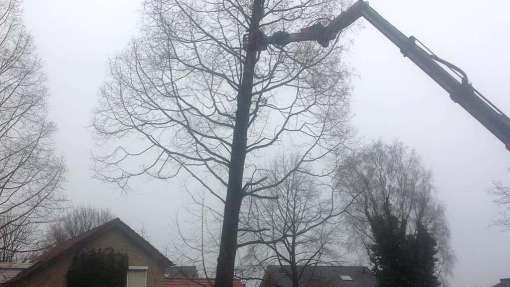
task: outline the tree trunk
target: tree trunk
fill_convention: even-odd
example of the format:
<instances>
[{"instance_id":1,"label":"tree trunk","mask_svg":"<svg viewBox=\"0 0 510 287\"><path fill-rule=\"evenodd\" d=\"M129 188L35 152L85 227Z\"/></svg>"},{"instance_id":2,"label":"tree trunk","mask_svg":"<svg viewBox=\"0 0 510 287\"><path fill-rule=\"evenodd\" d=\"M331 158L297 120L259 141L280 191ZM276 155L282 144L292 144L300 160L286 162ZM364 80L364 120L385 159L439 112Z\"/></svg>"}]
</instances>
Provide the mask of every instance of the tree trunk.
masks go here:
<instances>
[{"instance_id":1,"label":"tree trunk","mask_svg":"<svg viewBox=\"0 0 510 287\"><path fill-rule=\"evenodd\" d=\"M299 287L299 285L298 266L293 266L292 269L292 279L291 277L292 282L292 286L295 287Z\"/></svg>"},{"instance_id":2,"label":"tree trunk","mask_svg":"<svg viewBox=\"0 0 510 287\"><path fill-rule=\"evenodd\" d=\"M248 47L244 64L243 75L240 88L237 97L237 107L230 162L226 201L225 202L220 247L216 270L215 287L232 287L234 271L235 259L237 248L237 235L240 209L243 197L242 191L244 167L246 154L247 140L247 133L252 95L254 70L257 60L257 51L253 49L258 37L259 24L263 14L263 4L264 0L254 0L251 21L250 25Z\"/></svg>"},{"instance_id":3,"label":"tree trunk","mask_svg":"<svg viewBox=\"0 0 510 287\"><path fill-rule=\"evenodd\" d=\"M299 266L297 265L296 250L296 230L294 229L295 225L296 224L292 224L293 226L293 231L291 245L291 252L290 256L291 260L292 286L295 287L299 287L299 281L298 272L301 272L298 270ZM295 216L293 216L293 219L295 219ZM292 212L295 213L295 211Z\"/></svg>"}]
</instances>

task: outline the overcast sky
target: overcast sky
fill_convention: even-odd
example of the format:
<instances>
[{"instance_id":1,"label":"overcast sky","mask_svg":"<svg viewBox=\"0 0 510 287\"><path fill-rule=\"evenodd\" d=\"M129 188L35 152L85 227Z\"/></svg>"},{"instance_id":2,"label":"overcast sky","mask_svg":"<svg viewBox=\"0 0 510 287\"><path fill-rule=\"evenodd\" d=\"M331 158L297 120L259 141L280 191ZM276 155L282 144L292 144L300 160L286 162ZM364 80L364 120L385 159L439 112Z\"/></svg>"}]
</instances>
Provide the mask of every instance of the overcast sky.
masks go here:
<instances>
[{"instance_id":1,"label":"overcast sky","mask_svg":"<svg viewBox=\"0 0 510 287\"><path fill-rule=\"evenodd\" d=\"M498 209L488 191L494 181L510 182L510 156L501 143L463 110L449 99L448 95L407 59L402 57L399 50L364 21L363 28L349 36L354 41L350 48L348 61L354 73L352 110L354 114L353 123L360 137L367 141L380 138L389 141L398 139L416 150L421 156L426 167L432 170L439 199L445 203L452 234L452 243L457 259L452 286L491 286L503 277L510 277L510 233L492 225L498 215ZM164 251L175 236L175 222L177 217L186 214L185 205L190 202L183 194L183 182L165 183L140 179L129 194L122 193L116 187L99 182L92 177L90 156L94 148L93 133L90 127L93 110L98 100L98 90L106 75L108 59L121 51L136 34L140 23L142 0L25 0L24 11L26 24L33 36L48 79L50 118L59 125L56 139L59 153L64 156L68 167L66 193L74 204L85 204L108 208L137 230L144 229L149 235L151 242ZM510 19L508 15L510 0L475 1L469 0L373 0L370 4L405 34L416 36L439 55L463 68L468 74L473 84L504 111L510 114ZM171 260L180 261L168 254Z\"/></svg>"}]
</instances>

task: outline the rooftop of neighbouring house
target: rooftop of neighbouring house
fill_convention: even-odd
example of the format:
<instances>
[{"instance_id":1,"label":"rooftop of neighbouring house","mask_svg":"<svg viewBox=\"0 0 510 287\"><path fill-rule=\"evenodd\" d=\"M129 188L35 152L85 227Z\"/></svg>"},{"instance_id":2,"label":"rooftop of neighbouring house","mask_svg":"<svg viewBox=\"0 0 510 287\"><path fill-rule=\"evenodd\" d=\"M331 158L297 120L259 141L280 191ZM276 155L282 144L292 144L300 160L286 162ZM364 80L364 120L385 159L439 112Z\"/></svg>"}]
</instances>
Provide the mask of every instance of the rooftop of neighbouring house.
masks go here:
<instances>
[{"instance_id":1,"label":"rooftop of neighbouring house","mask_svg":"<svg viewBox=\"0 0 510 287\"><path fill-rule=\"evenodd\" d=\"M170 278L198 278L198 272L196 267L194 266L184 266L180 265L178 266L173 266L169 267L166 271L165 277Z\"/></svg>"},{"instance_id":2,"label":"rooftop of neighbouring house","mask_svg":"<svg viewBox=\"0 0 510 287\"><path fill-rule=\"evenodd\" d=\"M297 269L300 276L300 287L376 287L376 280L374 275L367 267L361 266L306 266L308 267L298 266ZM262 287L270 287L274 286L285 287L291 287L292 283L290 275L290 266L279 266L273 265L266 268L263 280L260 285Z\"/></svg>"},{"instance_id":3,"label":"rooftop of neighbouring house","mask_svg":"<svg viewBox=\"0 0 510 287\"><path fill-rule=\"evenodd\" d=\"M174 265L167 257L160 252L152 245L127 225L118 218L116 218L83 233L76 238L67 240L56 245L34 259L33 264L23 265L15 265L11 268L0 268L4 281L0 279L0 283L3 284L9 281L9 284L28 277L35 273L43 271L51 264L59 260L64 254L72 254L83 247L86 243L92 241L98 237L112 230L116 230L120 232L129 240L133 242L148 254L156 260L159 264L165 268Z\"/></svg>"},{"instance_id":4,"label":"rooftop of neighbouring house","mask_svg":"<svg viewBox=\"0 0 510 287\"><path fill-rule=\"evenodd\" d=\"M33 264L30 263L0 263L0 285L5 283L7 282L16 276L22 271L28 268Z\"/></svg>"},{"instance_id":5,"label":"rooftop of neighbouring house","mask_svg":"<svg viewBox=\"0 0 510 287\"><path fill-rule=\"evenodd\" d=\"M493 286L494 287L510 287L510 278L502 278L499 283Z\"/></svg>"},{"instance_id":6,"label":"rooftop of neighbouring house","mask_svg":"<svg viewBox=\"0 0 510 287\"><path fill-rule=\"evenodd\" d=\"M214 279L200 278L169 278L165 279L165 286L168 287L213 287L214 285ZM233 287L245 287L245 285L238 279L234 279L233 283Z\"/></svg>"}]
</instances>

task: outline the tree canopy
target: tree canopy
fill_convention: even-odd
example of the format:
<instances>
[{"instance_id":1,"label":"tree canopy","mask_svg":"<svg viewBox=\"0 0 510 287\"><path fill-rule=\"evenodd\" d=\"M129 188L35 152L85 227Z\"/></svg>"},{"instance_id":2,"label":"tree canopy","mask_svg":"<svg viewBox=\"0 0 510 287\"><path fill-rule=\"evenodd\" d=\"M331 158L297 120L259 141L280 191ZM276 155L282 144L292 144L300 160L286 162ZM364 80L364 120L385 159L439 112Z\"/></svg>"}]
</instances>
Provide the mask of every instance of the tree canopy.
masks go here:
<instances>
[{"instance_id":1,"label":"tree canopy","mask_svg":"<svg viewBox=\"0 0 510 287\"><path fill-rule=\"evenodd\" d=\"M113 219L114 217L108 209L98 209L91 207L78 207L69 211L62 216L58 218L58 220L49 225L46 236L47 244L51 245L60 243L67 240L76 238L82 234L88 231Z\"/></svg>"},{"instance_id":2,"label":"tree canopy","mask_svg":"<svg viewBox=\"0 0 510 287\"><path fill-rule=\"evenodd\" d=\"M131 178L143 175L165 180L184 174L194 179L196 183L224 205L220 243L215 285L225 287L231 286L235 261L240 208L245 197L254 196L283 182L286 178L306 165L311 169L314 162L333 155L342 145L348 130L346 123L348 112L348 74L342 61L343 47L335 42L325 49L314 43L304 43L279 47L271 47L261 52L254 49L260 40L262 31L268 34L280 30L289 30L333 17L343 6L340 0L145 0L142 32L122 54L112 59L109 75L101 91L101 98L94 123L95 129L110 149L97 154L97 173L102 179L127 188ZM289 150L300 156L293 167L276 182L268 182L265 176L267 165L262 159ZM313 171L319 174L328 172L320 165Z\"/></svg>"},{"instance_id":3,"label":"tree canopy","mask_svg":"<svg viewBox=\"0 0 510 287\"><path fill-rule=\"evenodd\" d=\"M389 240L388 234L394 234L394 243L391 239L388 246L383 244L377 248L400 248L399 242L406 242L409 236L415 236L421 228L431 235L437 249L437 259L436 270L441 279L445 282L454 259L449 240L450 234L443 205L434 197L434 188L430 171L426 170L415 152L398 142L387 144L379 141L354 151L340 160L336 175L336 188L346 193L350 193L354 201L349 212L349 221L353 241L358 242L360 247L366 247L377 243L378 235L381 240Z\"/></svg>"}]
</instances>

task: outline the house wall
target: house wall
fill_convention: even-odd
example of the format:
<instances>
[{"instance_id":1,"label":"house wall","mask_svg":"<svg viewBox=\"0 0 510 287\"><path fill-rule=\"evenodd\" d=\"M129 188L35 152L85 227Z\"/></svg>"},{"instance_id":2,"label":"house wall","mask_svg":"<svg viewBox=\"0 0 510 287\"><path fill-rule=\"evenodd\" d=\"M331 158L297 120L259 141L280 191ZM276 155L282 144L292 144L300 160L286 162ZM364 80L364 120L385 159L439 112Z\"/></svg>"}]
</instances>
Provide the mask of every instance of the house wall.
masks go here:
<instances>
[{"instance_id":1,"label":"house wall","mask_svg":"<svg viewBox=\"0 0 510 287\"><path fill-rule=\"evenodd\" d=\"M79 251L102 248L111 248L118 252L123 253L128 255L128 262L130 266L148 266L148 276L147 287L164 287L163 280L164 270L161 268L156 260L147 254L124 235L122 231L113 229L103 233L98 237L86 243ZM27 278L15 284L14 287L66 287L66 274L72 262L72 259L78 250L63 255L45 268L31 275Z\"/></svg>"}]
</instances>

